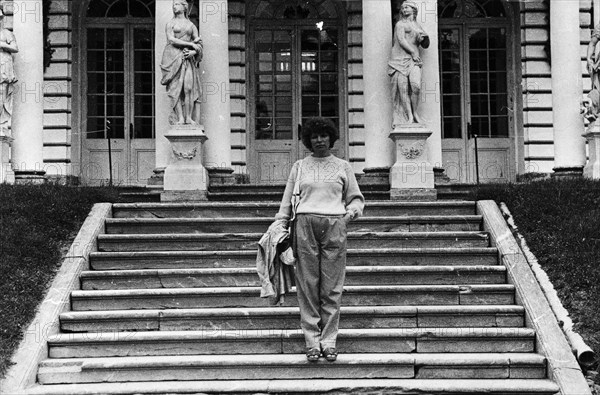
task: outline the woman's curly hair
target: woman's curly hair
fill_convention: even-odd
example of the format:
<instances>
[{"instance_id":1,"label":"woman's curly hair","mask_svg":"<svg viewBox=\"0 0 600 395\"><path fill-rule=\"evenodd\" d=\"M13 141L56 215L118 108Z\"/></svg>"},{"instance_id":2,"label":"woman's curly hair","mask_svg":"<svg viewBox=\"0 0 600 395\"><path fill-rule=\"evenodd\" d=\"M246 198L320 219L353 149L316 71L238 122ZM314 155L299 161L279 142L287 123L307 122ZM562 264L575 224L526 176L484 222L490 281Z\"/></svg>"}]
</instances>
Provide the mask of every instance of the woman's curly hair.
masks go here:
<instances>
[{"instance_id":1,"label":"woman's curly hair","mask_svg":"<svg viewBox=\"0 0 600 395\"><path fill-rule=\"evenodd\" d=\"M311 136L314 134L318 134L324 132L328 134L330 139L330 149L334 146L335 141L339 140L339 132L333 121L329 119L320 117L315 117L307 120L302 127L301 138L304 145L311 151L313 151L311 141Z\"/></svg>"}]
</instances>

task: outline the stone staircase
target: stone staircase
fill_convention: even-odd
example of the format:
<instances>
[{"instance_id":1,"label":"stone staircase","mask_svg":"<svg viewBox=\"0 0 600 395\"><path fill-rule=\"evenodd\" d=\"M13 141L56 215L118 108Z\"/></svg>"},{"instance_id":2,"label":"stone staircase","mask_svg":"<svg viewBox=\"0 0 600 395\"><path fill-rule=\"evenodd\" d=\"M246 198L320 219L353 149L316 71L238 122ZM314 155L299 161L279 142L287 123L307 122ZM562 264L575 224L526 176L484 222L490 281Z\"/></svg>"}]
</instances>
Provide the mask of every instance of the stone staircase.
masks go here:
<instances>
[{"instance_id":1,"label":"stone staircase","mask_svg":"<svg viewBox=\"0 0 600 395\"><path fill-rule=\"evenodd\" d=\"M255 269L256 243L271 222L279 204L270 202L254 203L209 202L200 204L115 204L104 234L98 237L98 251L90 255L90 270L80 274L81 289L71 292L71 311L60 315L61 333L48 338L48 358L39 364L37 393L55 394L106 393L397 393L459 394L476 393L513 394L555 394L559 389L548 377L545 358L536 352L536 333L525 325L524 308L515 302L515 288L506 280L506 268L499 264L498 251L490 245L489 235L481 231L482 217L475 215L475 202L443 201L428 203L380 202L368 202L364 216L349 225L348 265L338 341L339 357L336 362L306 362L295 293L286 296L284 307L272 307L258 296L260 288Z\"/></svg>"}]
</instances>

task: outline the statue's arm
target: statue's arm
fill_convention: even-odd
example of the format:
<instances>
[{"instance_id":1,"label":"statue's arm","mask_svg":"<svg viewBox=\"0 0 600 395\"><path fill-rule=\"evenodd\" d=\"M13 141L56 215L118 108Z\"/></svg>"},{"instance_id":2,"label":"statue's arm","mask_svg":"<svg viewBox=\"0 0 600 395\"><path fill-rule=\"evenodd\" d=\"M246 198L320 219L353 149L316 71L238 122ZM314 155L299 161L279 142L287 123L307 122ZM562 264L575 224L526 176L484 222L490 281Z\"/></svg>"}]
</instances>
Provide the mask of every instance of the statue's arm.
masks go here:
<instances>
[{"instance_id":1,"label":"statue's arm","mask_svg":"<svg viewBox=\"0 0 600 395\"><path fill-rule=\"evenodd\" d=\"M201 38L199 34L198 28L194 25L192 24L193 27L192 40L194 44L194 48L200 56L202 54L203 50L203 43Z\"/></svg>"},{"instance_id":2,"label":"statue's arm","mask_svg":"<svg viewBox=\"0 0 600 395\"><path fill-rule=\"evenodd\" d=\"M6 41L0 41L0 49L10 53L16 53L19 51L17 43L14 34L8 30L5 30L4 32L6 39Z\"/></svg>"},{"instance_id":3,"label":"statue's arm","mask_svg":"<svg viewBox=\"0 0 600 395\"><path fill-rule=\"evenodd\" d=\"M395 35L398 42L401 47L414 58L419 56L418 49L410 44L406 38L406 31L402 22L397 22L395 29Z\"/></svg>"},{"instance_id":4,"label":"statue's arm","mask_svg":"<svg viewBox=\"0 0 600 395\"><path fill-rule=\"evenodd\" d=\"M167 42L178 47L185 47L189 48L194 49L194 47L193 43L185 41L175 37L173 29L173 22L168 22L165 28L167 38Z\"/></svg>"},{"instance_id":5,"label":"statue's arm","mask_svg":"<svg viewBox=\"0 0 600 395\"><path fill-rule=\"evenodd\" d=\"M423 48L427 49L430 45L430 40L429 36L425 31L420 25L418 25L419 31L418 37L419 43Z\"/></svg>"},{"instance_id":6,"label":"statue's arm","mask_svg":"<svg viewBox=\"0 0 600 395\"><path fill-rule=\"evenodd\" d=\"M597 44L599 40L599 38L593 34L587 49L587 65L588 71L591 75L594 71L595 57L595 49Z\"/></svg>"}]
</instances>

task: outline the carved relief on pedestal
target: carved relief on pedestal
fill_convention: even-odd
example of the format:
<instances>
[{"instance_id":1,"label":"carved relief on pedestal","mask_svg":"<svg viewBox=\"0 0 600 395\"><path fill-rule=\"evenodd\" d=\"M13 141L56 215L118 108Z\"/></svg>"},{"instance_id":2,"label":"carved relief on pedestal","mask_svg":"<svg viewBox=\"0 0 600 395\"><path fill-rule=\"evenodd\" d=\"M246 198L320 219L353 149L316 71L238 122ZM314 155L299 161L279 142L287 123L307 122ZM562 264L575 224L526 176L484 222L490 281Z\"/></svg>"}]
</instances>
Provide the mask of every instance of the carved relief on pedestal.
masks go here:
<instances>
[{"instance_id":1,"label":"carved relief on pedestal","mask_svg":"<svg viewBox=\"0 0 600 395\"><path fill-rule=\"evenodd\" d=\"M407 159L415 159L419 157L423 154L424 148L424 142L416 142L412 144L407 144L399 143L400 153Z\"/></svg>"},{"instance_id":2,"label":"carved relief on pedestal","mask_svg":"<svg viewBox=\"0 0 600 395\"><path fill-rule=\"evenodd\" d=\"M172 151L175 157L179 160L193 160L196 156L198 148L196 145L192 150L182 151L178 151L173 145L172 147Z\"/></svg>"}]
</instances>

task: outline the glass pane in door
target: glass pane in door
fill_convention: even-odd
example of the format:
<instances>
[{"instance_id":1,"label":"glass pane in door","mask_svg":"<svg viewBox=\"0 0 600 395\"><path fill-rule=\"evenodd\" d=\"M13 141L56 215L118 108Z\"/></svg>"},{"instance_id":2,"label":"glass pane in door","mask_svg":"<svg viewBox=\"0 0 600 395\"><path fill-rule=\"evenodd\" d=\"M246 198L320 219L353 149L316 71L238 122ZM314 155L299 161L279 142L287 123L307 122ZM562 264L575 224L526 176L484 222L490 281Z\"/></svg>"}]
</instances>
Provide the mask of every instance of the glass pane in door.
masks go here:
<instances>
[{"instance_id":1,"label":"glass pane in door","mask_svg":"<svg viewBox=\"0 0 600 395\"><path fill-rule=\"evenodd\" d=\"M124 107L125 103L125 66L124 29L94 28L87 31L87 76L88 80L87 103L87 131L86 138L91 139L106 138L106 125L110 124L110 138L124 139L125 115Z\"/></svg>"},{"instance_id":2,"label":"glass pane in door","mask_svg":"<svg viewBox=\"0 0 600 395\"><path fill-rule=\"evenodd\" d=\"M442 120L443 138L462 138L462 102L461 91L462 87L461 78L459 33L459 29L442 29L440 32L440 62L442 105Z\"/></svg>"},{"instance_id":3,"label":"glass pane in door","mask_svg":"<svg viewBox=\"0 0 600 395\"><path fill-rule=\"evenodd\" d=\"M255 138L259 140L289 140L293 138L293 76L292 55L292 32L288 30L265 30L256 30L255 37L255 70L256 92L255 125Z\"/></svg>"},{"instance_id":4,"label":"glass pane in door","mask_svg":"<svg viewBox=\"0 0 600 395\"><path fill-rule=\"evenodd\" d=\"M134 129L132 134L132 138L154 138L155 133L154 118L154 56L153 52L154 48L154 33L152 29L148 28L135 28L133 31L133 49L134 57L132 74L134 79L133 91L134 101Z\"/></svg>"},{"instance_id":5,"label":"glass pane in door","mask_svg":"<svg viewBox=\"0 0 600 395\"><path fill-rule=\"evenodd\" d=\"M339 127L339 114L338 61L339 57L338 46L338 29L328 27L321 22L314 27L301 30L301 62L300 66L301 80L301 115L303 123L307 118L318 116L329 118Z\"/></svg>"},{"instance_id":6,"label":"glass pane in door","mask_svg":"<svg viewBox=\"0 0 600 395\"><path fill-rule=\"evenodd\" d=\"M479 137L490 138L508 137L508 115L507 104L508 100L507 79L507 56L506 47L507 41L505 28L470 28L469 33L469 68L470 90L471 116L472 129Z\"/></svg>"}]
</instances>

